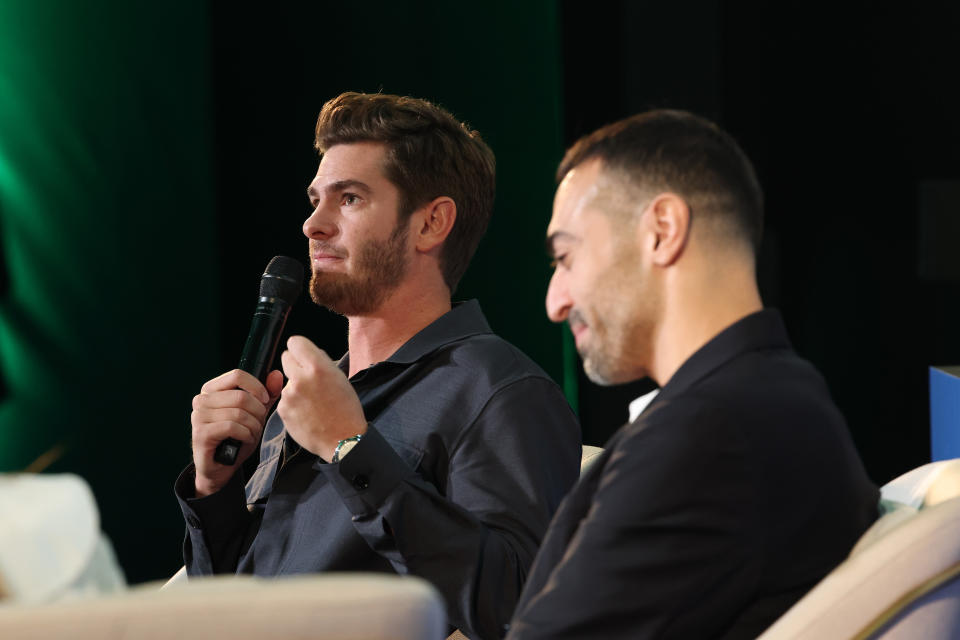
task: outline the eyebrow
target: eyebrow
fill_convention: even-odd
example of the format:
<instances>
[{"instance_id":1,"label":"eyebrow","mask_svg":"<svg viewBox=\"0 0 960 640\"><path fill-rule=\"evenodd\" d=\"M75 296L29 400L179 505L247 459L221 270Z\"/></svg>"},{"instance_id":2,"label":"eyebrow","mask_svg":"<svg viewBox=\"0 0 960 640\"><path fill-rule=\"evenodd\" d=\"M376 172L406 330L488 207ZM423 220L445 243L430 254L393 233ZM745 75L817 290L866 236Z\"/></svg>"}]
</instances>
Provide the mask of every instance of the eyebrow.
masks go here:
<instances>
[{"instance_id":1,"label":"eyebrow","mask_svg":"<svg viewBox=\"0 0 960 640\"><path fill-rule=\"evenodd\" d=\"M335 193L350 189L361 191L368 195L373 190L366 184L360 181L351 179L347 179L334 182L327 185L322 189L329 193ZM307 196L312 201L319 195L318 191L312 183L307 189Z\"/></svg>"},{"instance_id":2,"label":"eyebrow","mask_svg":"<svg viewBox=\"0 0 960 640\"><path fill-rule=\"evenodd\" d=\"M556 231L548 236L545 241L545 247L547 254L551 257L555 257L555 245L558 240L574 241L577 240L576 236L568 232L562 231Z\"/></svg>"}]
</instances>

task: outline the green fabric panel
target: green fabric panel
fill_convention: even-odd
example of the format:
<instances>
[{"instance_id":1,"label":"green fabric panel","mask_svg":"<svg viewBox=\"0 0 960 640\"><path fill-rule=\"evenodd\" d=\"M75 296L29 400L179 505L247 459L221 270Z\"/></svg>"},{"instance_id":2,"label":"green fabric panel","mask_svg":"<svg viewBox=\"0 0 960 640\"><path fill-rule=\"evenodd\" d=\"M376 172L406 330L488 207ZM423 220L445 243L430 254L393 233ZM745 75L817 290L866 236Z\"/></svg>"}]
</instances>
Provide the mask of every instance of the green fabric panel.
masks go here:
<instances>
[{"instance_id":1,"label":"green fabric panel","mask_svg":"<svg viewBox=\"0 0 960 640\"><path fill-rule=\"evenodd\" d=\"M211 172L206 6L187 0L153 3L4 0L0 5L0 232L9 287L0 300L0 368L7 394L0 402L0 471L19 471L47 450L62 444L63 455L48 470L78 472L91 483L101 508L103 524L131 578L141 578L152 561L156 577L176 568L181 525L169 491L173 476L189 456L189 401L216 358L217 273ZM144 531L163 531L164 549Z\"/></svg>"}]
</instances>

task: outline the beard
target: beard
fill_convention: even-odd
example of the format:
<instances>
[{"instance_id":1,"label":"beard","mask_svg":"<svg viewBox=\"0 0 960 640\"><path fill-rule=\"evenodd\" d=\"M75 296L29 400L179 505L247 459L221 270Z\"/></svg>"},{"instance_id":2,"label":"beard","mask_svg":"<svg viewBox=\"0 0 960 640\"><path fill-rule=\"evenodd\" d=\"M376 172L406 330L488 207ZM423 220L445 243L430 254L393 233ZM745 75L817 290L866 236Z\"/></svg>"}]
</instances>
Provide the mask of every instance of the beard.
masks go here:
<instances>
[{"instance_id":1,"label":"beard","mask_svg":"<svg viewBox=\"0 0 960 640\"><path fill-rule=\"evenodd\" d=\"M583 301L582 306L571 309L568 319L571 326L578 323L587 325L589 333L584 344L578 347L585 373L590 380L599 385L608 386L627 383L649 375L645 368L649 362L656 318L659 312L660 298L648 277L644 276L635 256L623 250L623 245L617 244L614 249L615 258L611 267L597 280L605 286L597 286L591 299Z\"/></svg>"},{"instance_id":2,"label":"beard","mask_svg":"<svg viewBox=\"0 0 960 640\"><path fill-rule=\"evenodd\" d=\"M402 221L398 221L397 225L386 241L368 240L357 251L355 257L355 273L351 274L319 271L313 268L310 283L310 294L314 302L344 316L367 315L377 310L392 291L399 285L407 271L406 241L408 236L408 226Z\"/></svg>"},{"instance_id":3,"label":"beard","mask_svg":"<svg viewBox=\"0 0 960 640\"><path fill-rule=\"evenodd\" d=\"M579 349L583 364L584 372L591 381L599 385L608 386L626 383L643 377L645 373L637 368L637 362L643 362L640 352L644 351L645 342L636 338L649 333L646 323L641 320L618 313L615 307L613 312L602 319L596 317L589 325L589 341Z\"/></svg>"}]
</instances>

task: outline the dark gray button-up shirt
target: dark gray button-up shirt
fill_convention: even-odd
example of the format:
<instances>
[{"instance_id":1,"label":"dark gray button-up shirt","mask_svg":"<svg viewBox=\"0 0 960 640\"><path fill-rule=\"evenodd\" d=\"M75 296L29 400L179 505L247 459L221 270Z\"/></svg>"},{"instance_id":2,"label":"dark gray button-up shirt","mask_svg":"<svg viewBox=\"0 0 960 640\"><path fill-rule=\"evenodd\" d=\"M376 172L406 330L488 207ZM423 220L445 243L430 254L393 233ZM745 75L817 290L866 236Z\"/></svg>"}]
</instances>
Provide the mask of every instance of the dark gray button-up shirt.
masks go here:
<instances>
[{"instance_id":1,"label":"dark gray button-up shirt","mask_svg":"<svg viewBox=\"0 0 960 640\"><path fill-rule=\"evenodd\" d=\"M188 525L184 556L190 575L235 572L271 575L338 570L412 573L430 580L446 599L451 624L474 638L502 636L546 528L561 499L578 477L581 435L576 419L555 383L525 355L492 333L475 300L457 306L417 334L388 359L359 372L351 379L370 425L366 435L339 464L326 464L288 439L280 417L273 414L266 426L258 465L246 483L239 472L219 493L193 500L193 466L178 478L176 491ZM347 356L339 364L347 371Z\"/></svg>"}]
</instances>

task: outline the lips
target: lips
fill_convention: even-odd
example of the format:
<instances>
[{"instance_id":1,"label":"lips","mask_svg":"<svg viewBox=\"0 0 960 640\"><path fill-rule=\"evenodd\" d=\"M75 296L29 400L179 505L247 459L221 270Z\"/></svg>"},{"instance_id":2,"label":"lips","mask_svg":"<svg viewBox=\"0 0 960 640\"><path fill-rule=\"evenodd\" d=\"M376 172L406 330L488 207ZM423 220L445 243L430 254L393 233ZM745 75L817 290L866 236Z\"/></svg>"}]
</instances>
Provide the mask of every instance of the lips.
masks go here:
<instances>
[{"instance_id":1,"label":"lips","mask_svg":"<svg viewBox=\"0 0 960 640\"><path fill-rule=\"evenodd\" d=\"M580 323L571 323L570 328L575 340L576 345L579 347L588 329L587 325Z\"/></svg>"},{"instance_id":2,"label":"lips","mask_svg":"<svg viewBox=\"0 0 960 640\"><path fill-rule=\"evenodd\" d=\"M589 326L584 320L582 313L576 308L572 308L569 312L567 319L567 322L574 337L577 346L579 349L581 341L584 339Z\"/></svg>"},{"instance_id":3,"label":"lips","mask_svg":"<svg viewBox=\"0 0 960 640\"><path fill-rule=\"evenodd\" d=\"M312 261L315 265L327 265L342 261L345 257L344 253L328 246L315 245L310 247L310 253Z\"/></svg>"}]
</instances>

